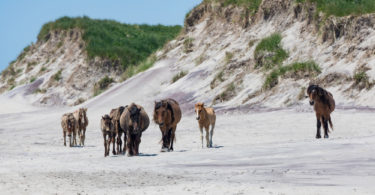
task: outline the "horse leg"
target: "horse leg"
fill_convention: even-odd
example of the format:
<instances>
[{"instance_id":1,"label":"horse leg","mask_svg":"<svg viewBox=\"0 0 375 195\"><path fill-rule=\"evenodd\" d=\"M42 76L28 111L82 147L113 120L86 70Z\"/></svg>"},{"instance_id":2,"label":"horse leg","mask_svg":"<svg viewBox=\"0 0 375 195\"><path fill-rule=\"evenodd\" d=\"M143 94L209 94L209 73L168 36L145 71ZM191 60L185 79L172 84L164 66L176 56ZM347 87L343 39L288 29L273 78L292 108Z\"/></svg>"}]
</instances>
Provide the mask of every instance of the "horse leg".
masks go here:
<instances>
[{"instance_id":1,"label":"horse leg","mask_svg":"<svg viewBox=\"0 0 375 195\"><path fill-rule=\"evenodd\" d=\"M67 132L63 131L64 145L65 147L66 145L66 133Z\"/></svg>"},{"instance_id":2,"label":"horse leg","mask_svg":"<svg viewBox=\"0 0 375 195\"><path fill-rule=\"evenodd\" d=\"M116 134L115 133L111 133L110 143L111 141L112 143L112 154L115 155L117 154L116 151L115 145L116 147L116 140L115 142L116 138Z\"/></svg>"},{"instance_id":3,"label":"horse leg","mask_svg":"<svg viewBox=\"0 0 375 195\"><path fill-rule=\"evenodd\" d=\"M136 138L136 155L139 155L139 146L141 142L141 137L142 133L139 133Z\"/></svg>"},{"instance_id":4,"label":"horse leg","mask_svg":"<svg viewBox=\"0 0 375 195\"><path fill-rule=\"evenodd\" d=\"M207 126L206 128L205 126L206 136L206 147L209 148L210 146L209 133L209 126Z\"/></svg>"},{"instance_id":5,"label":"horse leg","mask_svg":"<svg viewBox=\"0 0 375 195\"><path fill-rule=\"evenodd\" d=\"M133 148L134 152L134 155L138 155L138 146L139 146L138 142L139 140L138 139L139 135L137 134L135 135L134 136L134 140L133 138L134 142Z\"/></svg>"},{"instance_id":6,"label":"horse leg","mask_svg":"<svg viewBox=\"0 0 375 195\"><path fill-rule=\"evenodd\" d=\"M323 122L324 134L324 138L329 138L328 133L328 122L327 118L322 119L325 120Z\"/></svg>"},{"instance_id":7,"label":"horse leg","mask_svg":"<svg viewBox=\"0 0 375 195\"><path fill-rule=\"evenodd\" d=\"M168 129L166 131L162 131L162 135L163 143L162 147L161 152L167 152L168 150L169 141L168 132L169 132Z\"/></svg>"},{"instance_id":8,"label":"horse leg","mask_svg":"<svg viewBox=\"0 0 375 195\"><path fill-rule=\"evenodd\" d=\"M126 142L127 138L125 130L123 133L124 135L124 141L123 154L127 153L126 152Z\"/></svg>"},{"instance_id":9,"label":"horse leg","mask_svg":"<svg viewBox=\"0 0 375 195\"><path fill-rule=\"evenodd\" d=\"M127 136L127 144L128 156L133 156L133 147L132 149L133 144L132 141L133 143L132 136L133 135L129 134Z\"/></svg>"},{"instance_id":10,"label":"horse leg","mask_svg":"<svg viewBox=\"0 0 375 195\"><path fill-rule=\"evenodd\" d=\"M321 137L320 130L321 126L321 122L320 118L317 118L317 128L316 139L320 139Z\"/></svg>"},{"instance_id":11,"label":"horse leg","mask_svg":"<svg viewBox=\"0 0 375 195\"><path fill-rule=\"evenodd\" d=\"M107 146L106 135L107 134L103 133L104 145L104 157L108 156L107 155Z\"/></svg>"},{"instance_id":12,"label":"horse leg","mask_svg":"<svg viewBox=\"0 0 375 195\"><path fill-rule=\"evenodd\" d=\"M73 139L72 143L73 141L73 146L76 146L77 145L76 140L76 130L73 130Z\"/></svg>"},{"instance_id":13,"label":"horse leg","mask_svg":"<svg viewBox=\"0 0 375 195\"><path fill-rule=\"evenodd\" d=\"M82 134L82 139L81 137L82 141L82 143L84 147L85 141L85 136L86 128L84 128Z\"/></svg>"},{"instance_id":14,"label":"horse leg","mask_svg":"<svg viewBox=\"0 0 375 195\"><path fill-rule=\"evenodd\" d=\"M213 144L212 143L212 139L214 131L215 123L213 123L212 125L211 123L210 137L210 146L211 148Z\"/></svg>"},{"instance_id":15,"label":"horse leg","mask_svg":"<svg viewBox=\"0 0 375 195\"><path fill-rule=\"evenodd\" d=\"M202 126L199 127L200 129L201 144L202 148L203 148L203 127Z\"/></svg>"},{"instance_id":16,"label":"horse leg","mask_svg":"<svg viewBox=\"0 0 375 195\"><path fill-rule=\"evenodd\" d=\"M176 127L172 127L170 130L170 146L169 150L171 151L175 150L173 148L173 144L175 137L175 133Z\"/></svg>"},{"instance_id":17,"label":"horse leg","mask_svg":"<svg viewBox=\"0 0 375 195\"><path fill-rule=\"evenodd\" d=\"M120 130L119 132L117 140L118 138L118 148L117 152L118 154L122 154L122 138L121 140L122 136L122 132Z\"/></svg>"}]
</instances>

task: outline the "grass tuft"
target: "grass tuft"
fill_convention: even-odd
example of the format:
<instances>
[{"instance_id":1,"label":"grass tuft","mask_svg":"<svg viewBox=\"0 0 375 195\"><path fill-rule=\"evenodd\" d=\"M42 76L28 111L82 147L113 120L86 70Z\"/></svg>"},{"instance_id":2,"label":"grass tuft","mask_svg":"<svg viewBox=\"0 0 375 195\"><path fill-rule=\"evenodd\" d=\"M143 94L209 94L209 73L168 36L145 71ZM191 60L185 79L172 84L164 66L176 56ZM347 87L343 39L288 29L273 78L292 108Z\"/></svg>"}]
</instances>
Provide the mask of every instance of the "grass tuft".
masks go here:
<instances>
[{"instance_id":1,"label":"grass tuft","mask_svg":"<svg viewBox=\"0 0 375 195\"><path fill-rule=\"evenodd\" d=\"M321 73L321 69L320 68L315 62L311 61L306 61L308 62L299 62L291 64L286 66L282 66L274 70L267 76L263 86L264 89L270 89L277 85L279 77L292 77L290 78L297 77L303 77L307 76L308 77L315 76L320 73Z\"/></svg>"},{"instance_id":2,"label":"grass tuft","mask_svg":"<svg viewBox=\"0 0 375 195\"><path fill-rule=\"evenodd\" d=\"M263 67L266 69L270 69L277 65L281 65L284 60L288 57L288 53L281 47L281 40L282 38L280 34L276 33L270 36L263 39L260 42L255 48L254 57L256 59L257 63L255 67Z\"/></svg>"},{"instance_id":3,"label":"grass tuft","mask_svg":"<svg viewBox=\"0 0 375 195\"><path fill-rule=\"evenodd\" d=\"M171 83L175 83L177 81L181 78L185 76L187 73L188 72L182 71L181 71L175 75L172 79Z\"/></svg>"},{"instance_id":4,"label":"grass tuft","mask_svg":"<svg viewBox=\"0 0 375 195\"><path fill-rule=\"evenodd\" d=\"M115 81L111 78L107 76L105 76L94 85L94 96L96 96L103 92L104 90L108 88L110 84L114 82Z\"/></svg>"}]
</instances>

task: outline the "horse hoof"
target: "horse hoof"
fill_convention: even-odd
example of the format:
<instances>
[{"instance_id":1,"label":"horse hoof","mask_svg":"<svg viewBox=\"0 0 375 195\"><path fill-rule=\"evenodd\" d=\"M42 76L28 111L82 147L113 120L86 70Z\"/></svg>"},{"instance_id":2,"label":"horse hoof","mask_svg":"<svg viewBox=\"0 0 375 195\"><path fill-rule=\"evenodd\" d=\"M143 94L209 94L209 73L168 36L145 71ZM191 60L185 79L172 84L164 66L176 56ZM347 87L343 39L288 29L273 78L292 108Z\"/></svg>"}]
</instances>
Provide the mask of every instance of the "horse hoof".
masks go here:
<instances>
[{"instance_id":1,"label":"horse hoof","mask_svg":"<svg viewBox=\"0 0 375 195\"><path fill-rule=\"evenodd\" d=\"M321 137L322 136L318 135L317 134L316 139L320 139Z\"/></svg>"},{"instance_id":2,"label":"horse hoof","mask_svg":"<svg viewBox=\"0 0 375 195\"><path fill-rule=\"evenodd\" d=\"M327 135L325 135L324 138L329 138L329 136Z\"/></svg>"},{"instance_id":3,"label":"horse hoof","mask_svg":"<svg viewBox=\"0 0 375 195\"><path fill-rule=\"evenodd\" d=\"M162 147L161 152L168 152L170 150L167 148L163 148Z\"/></svg>"}]
</instances>

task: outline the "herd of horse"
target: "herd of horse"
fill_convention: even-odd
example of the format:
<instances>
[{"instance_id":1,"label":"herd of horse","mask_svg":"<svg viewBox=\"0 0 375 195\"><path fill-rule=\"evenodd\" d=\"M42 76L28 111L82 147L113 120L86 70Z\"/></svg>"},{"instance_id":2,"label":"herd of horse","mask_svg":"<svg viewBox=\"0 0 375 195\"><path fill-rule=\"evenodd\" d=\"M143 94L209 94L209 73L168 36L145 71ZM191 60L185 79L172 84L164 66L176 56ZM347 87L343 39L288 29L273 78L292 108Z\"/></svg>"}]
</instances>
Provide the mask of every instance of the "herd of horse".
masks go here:
<instances>
[{"instance_id":1,"label":"herd of horse","mask_svg":"<svg viewBox=\"0 0 375 195\"><path fill-rule=\"evenodd\" d=\"M141 142L142 133L149 127L150 120L144 108L137 104L133 103L126 106L121 106L111 110L109 114L105 114L101 119L101 129L104 141L104 157L108 156L110 152L110 146L112 143L112 155L123 154L127 152L128 156L139 155L139 146ZM162 134L162 143L161 152L166 152L173 151L173 143L175 142L177 125L180 122L182 114L179 104L176 100L169 98L154 103L153 121L158 125ZM320 130L323 123L324 133L324 138L328 138L329 129L328 122L333 131L332 121L330 114L335 110L335 102L331 93L322 88L317 85L311 85L306 89L310 104L314 107L317 121L317 130L316 139L321 138ZM66 134L69 138L70 147L77 146L76 135L80 140L79 145L84 146L86 128L88 124L87 114L87 108L80 108L72 113L63 114L61 124L63 129L64 143L66 147ZM201 145L203 149L203 128L206 132L206 145L208 148L213 146L212 141L216 120L216 115L214 109L209 107L205 107L203 103L197 102L195 106L196 119L198 123L201 135Z\"/></svg>"}]
</instances>

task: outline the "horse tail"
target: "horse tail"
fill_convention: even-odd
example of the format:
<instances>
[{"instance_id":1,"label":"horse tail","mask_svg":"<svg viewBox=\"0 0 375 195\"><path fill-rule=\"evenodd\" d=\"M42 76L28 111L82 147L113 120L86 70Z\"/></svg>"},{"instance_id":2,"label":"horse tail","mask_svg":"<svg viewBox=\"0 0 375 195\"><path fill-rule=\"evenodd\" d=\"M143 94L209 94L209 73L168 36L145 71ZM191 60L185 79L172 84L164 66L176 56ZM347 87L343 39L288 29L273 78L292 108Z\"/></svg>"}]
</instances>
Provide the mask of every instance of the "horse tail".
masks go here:
<instances>
[{"instance_id":1,"label":"horse tail","mask_svg":"<svg viewBox=\"0 0 375 195\"><path fill-rule=\"evenodd\" d=\"M333 127L332 121L330 115L328 120L330 127L332 130L333 131L334 130Z\"/></svg>"}]
</instances>

